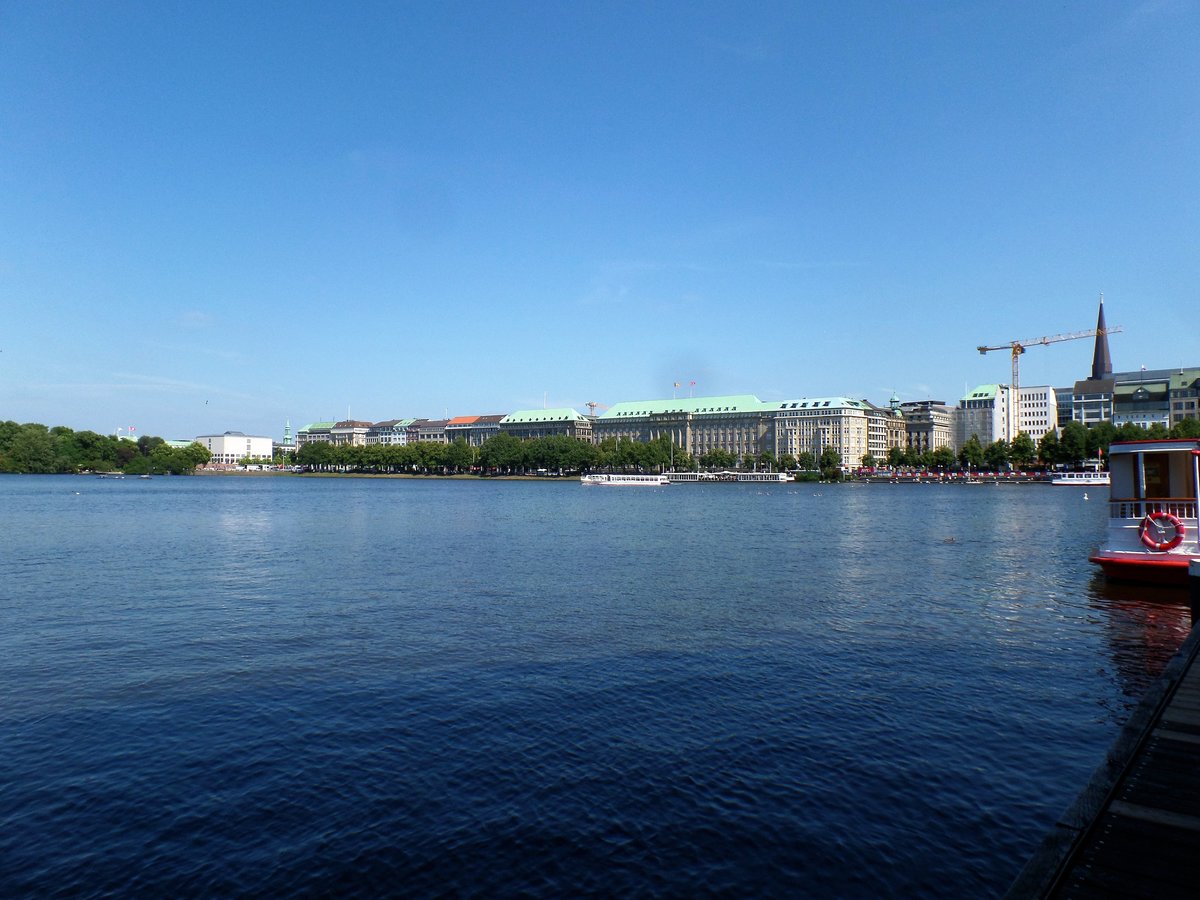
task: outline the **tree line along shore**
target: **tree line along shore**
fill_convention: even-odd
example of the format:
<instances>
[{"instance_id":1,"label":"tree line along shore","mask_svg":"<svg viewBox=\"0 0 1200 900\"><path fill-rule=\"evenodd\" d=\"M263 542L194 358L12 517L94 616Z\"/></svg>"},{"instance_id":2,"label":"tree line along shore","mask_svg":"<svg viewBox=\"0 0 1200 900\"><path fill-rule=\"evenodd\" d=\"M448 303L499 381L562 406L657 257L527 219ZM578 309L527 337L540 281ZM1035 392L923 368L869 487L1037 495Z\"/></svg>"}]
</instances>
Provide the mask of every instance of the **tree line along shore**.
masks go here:
<instances>
[{"instance_id":1,"label":"tree line along shore","mask_svg":"<svg viewBox=\"0 0 1200 900\"><path fill-rule=\"evenodd\" d=\"M356 445L308 443L276 460L246 459L241 464L280 464L316 473L526 475L604 470L621 471L759 470L795 472L804 477L838 480L850 468L926 469L944 471L1017 468L1021 470L1079 466L1085 459L1102 459L1109 444L1115 441L1200 437L1200 421L1188 419L1172 427L1101 423L1089 429L1074 421L1036 441L1022 431L1009 443L1000 439L985 446L974 435L956 452L947 447L921 453L912 448L891 448L882 460L868 454L860 460L843 460L835 450L776 455L769 451L741 456L717 448L694 458L662 436L647 443L612 437L595 444L564 435L523 440L501 432L474 448L465 442ZM0 472L33 473L122 472L128 474L190 474L211 462L211 453L197 442L177 447L158 437L142 436L135 440L65 427L0 421Z\"/></svg>"},{"instance_id":2,"label":"tree line along shore","mask_svg":"<svg viewBox=\"0 0 1200 900\"><path fill-rule=\"evenodd\" d=\"M63 474L86 472L121 472L127 474L190 474L210 461L211 453L196 442L181 447L173 446L160 437L142 436L134 440L88 431L77 431L65 426L48 427L37 423L18 424L12 421L1 421L0 426L0 473Z\"/></svg>"}]
</instances>

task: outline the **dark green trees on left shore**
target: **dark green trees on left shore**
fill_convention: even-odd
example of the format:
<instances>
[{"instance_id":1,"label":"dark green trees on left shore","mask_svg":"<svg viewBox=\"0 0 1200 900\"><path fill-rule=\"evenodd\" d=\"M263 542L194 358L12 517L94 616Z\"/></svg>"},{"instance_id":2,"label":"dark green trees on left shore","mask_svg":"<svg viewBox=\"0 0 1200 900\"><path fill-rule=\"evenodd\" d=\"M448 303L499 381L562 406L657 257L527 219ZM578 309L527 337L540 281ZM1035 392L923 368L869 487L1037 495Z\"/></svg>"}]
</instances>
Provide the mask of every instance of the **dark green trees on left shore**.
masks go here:
<instances>
[{"instance_id":1,"label":"dark green trees on left shore","mask_svg":"<svg viewBox=\"0 0 1200 900\"><path fill-rule=\"evenodd\" d=\"M171 447L160 437L144 436L135 441L88 431L76 431L64 426L49 427L35 423L18 424L12 421L0 422L0 472L40 474L120 471L130 474L191 474L199 466L208 462L212 455L197 442L181 448Z\"/></svg>"}]
</instances>

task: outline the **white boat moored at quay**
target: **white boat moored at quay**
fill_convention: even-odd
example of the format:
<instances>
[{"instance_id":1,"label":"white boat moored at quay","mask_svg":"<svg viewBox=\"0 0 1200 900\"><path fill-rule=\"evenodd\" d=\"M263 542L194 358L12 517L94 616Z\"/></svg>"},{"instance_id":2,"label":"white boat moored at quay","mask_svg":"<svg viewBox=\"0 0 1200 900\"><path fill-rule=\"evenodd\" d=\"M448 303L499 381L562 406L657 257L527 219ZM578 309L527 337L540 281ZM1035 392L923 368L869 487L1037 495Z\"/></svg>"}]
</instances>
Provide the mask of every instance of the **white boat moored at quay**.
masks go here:
<instances>
[{"instance_id":1,"label":"white boat moored at quay","mask_svg":"<svg viewBox=\"0 0 1200 900\"><path fill-rule=\"evenodd\" d=\"M617 473L596 473L581 476L581 484L588 486L647 486L652 487L670 485L670 481L666 475L623 474Z\"/></svg>"},{"instance_id":2,"label":"white boat moored at quay","mask_svg":"<svg viewBox=\"0 0 1200 900\"><path fill-rule=\"evenodd\" d=\"M772 483L787 482L791 480L791 476L784 472L735 472L731 471L713 472L667 472L666 477L673 483L712 482L751 482L756 483L767 482Z\"/></svg>"},{"instance_id":3,"label":"white boat moored at quay","mask_svg":"<svg viewBox=\"0 0 1200 900\"><path fill-rule=\"evenodd\" d=\"M1200 439L1170 439L1113 443L1109 450L1110 490L1108 531L1104 543L1088 558L1102 567L1106 576L1126 580L1187 584L1189 561L1200 558L1198 535L1197 506L1200 499Z\"/></svg>"},{"instance_id":4,"label":"white boat moored at quay","mask_svg":"<svg viewBox=\"0 0 1200 900\"><path fill-rule=\"evenodd\" d=\"M1088 486L1102 486L1111 485L1110 472L1089 470L1085 471L1061 472L1055 474L1051 479L1051 484L1058 486L1069 486L1073 485Z\"/></svg>"}]
</instances>

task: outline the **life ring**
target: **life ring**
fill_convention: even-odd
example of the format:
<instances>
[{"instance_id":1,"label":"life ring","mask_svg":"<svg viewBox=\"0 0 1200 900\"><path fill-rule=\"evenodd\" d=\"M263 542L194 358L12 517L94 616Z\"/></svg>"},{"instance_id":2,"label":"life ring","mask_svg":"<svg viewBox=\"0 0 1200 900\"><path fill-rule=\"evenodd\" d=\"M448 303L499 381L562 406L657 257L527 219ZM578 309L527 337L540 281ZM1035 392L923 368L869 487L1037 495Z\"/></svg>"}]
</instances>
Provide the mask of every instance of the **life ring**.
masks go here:
<instances>
[{"instance_id":1,"label":"life ring","mask_svg":"<svg viewBox=\"0 0 1200 900\"><path fill-rule=\"evenodd\" d=\"M1165 511L1157 511L1147 514L1139 526L1139 535L1142 542L1150 550L1162 552L1168 551L1180 545L1185 535L1185 527L1178 517ZM1169 522L1175 531L1170 540L1156 541L1150 531L1150 525L1161 521Z\"/></svg>"}]
</instances>

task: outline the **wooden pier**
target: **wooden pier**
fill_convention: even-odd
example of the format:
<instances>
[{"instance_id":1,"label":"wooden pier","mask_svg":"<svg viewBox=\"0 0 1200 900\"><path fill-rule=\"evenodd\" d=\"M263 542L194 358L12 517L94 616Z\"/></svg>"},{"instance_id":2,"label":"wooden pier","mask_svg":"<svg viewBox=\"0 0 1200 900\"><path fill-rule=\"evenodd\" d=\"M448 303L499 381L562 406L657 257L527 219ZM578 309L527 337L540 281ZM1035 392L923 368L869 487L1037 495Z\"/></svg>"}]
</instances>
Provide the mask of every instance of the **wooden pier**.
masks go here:
<instances>
[{"instance_id":1,"label":"wooden pier","mask_svg":"<svg viewBox=\"0 0 1200 900\"><path fill-rule=\"evenodd\" d=\"M1200 629L1194 629L1157 683L1143 700L1081 795L1056 825L1006 895L1010 898L1195 898L1200 897L1200 663Z\"/></svg>"}]
</instances>

